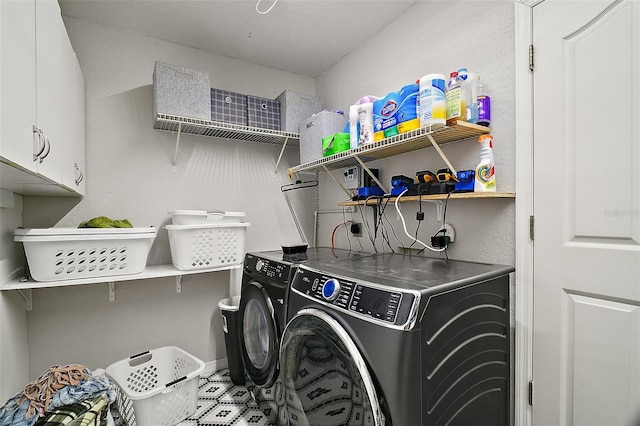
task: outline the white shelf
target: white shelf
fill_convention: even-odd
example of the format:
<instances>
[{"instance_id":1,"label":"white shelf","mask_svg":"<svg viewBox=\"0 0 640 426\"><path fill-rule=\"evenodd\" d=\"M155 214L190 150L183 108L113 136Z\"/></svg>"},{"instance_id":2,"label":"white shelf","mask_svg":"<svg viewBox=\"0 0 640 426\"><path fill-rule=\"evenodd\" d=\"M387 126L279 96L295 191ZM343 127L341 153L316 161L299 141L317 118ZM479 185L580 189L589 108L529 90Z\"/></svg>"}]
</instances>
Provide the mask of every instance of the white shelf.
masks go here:
<instances>
[{"instance_id":1,"label":"white shelf","mask_svg":"<svg viewBox=\"0 0 640 426\"><path fill-rule=\"evenodd\" d=\"M286 144L290 146L299 146L299 134L274 130L239 125L198 119L164 114L157 114L154 124L155 129L176 133L196 135L211 137L249 141L281 145Z\"/></svg>"},{"instance_id":2,"label":"white shelf","mask_svg":"<svg viewBox=\"0 0 640 426\"><path fill-rule=\"evenodd\" d=\"M472 199L486 199L509 198L515 198L516 194L513 192L468 192L464 193L459 193L441 194L414 196L403 196L398 202L440 201L461 199L465 200ZM373 197L367 200L361 200L347 201L339 203L339 206L375 205L381 202L384 203L394 203L397 197L386 197L382 198L378 197Z\"/></svg>"},{"instance_id":3,"label":"white shelf","mask_svg":"<svg viewBox=\"0 0 640 426\"><path fill-rule=\"evenodd\" d=\"M156 265L148 266L140 274L118 275L104 277L86 278L45 282L38 282L26 277L19 278L0 285L0 291L15 290L19 292L25 299L25 307L27 311L32 311L32 290L35 289L82 285L101 283L108 283L109 301L115 301L115 283L119 282L158 278L167 277L176 277L176 292L180 294L182 287L182 276L188 275L229 270L236 270L242 268L242 264L214 268L185 271L179 270L172 265Z\"/></svg>"},{"instance_id":4,"label":"white shelf","mask_svg":"<svg viewBox=\"0 0 640 426\"><path fill-rule=\"evenodd\" d=\"M147 266L142 273L125 275L117 275L102 277L88 278L43 282L39 282L29 279L20 278L0 285L0 290L14 290L33 289L54 287L71 286L101 283L110 283L166 277L181 277L184 275L199 274L203 273L237 269L241 268L242 264L214 268L185 271L179 270L169 263L168 265L157 265Z\"/></svg>"},{"instance_id":5,"label":"white shelf","mask_svg":"<svg viewBox=\"0 0 640 426\"><path fill-rule=\"evenodd\" d=\"M436 128L424 127L390 137L358 148L345 151L293 167L289 169L289 176L301 171L309 171L325 169L333 170L360 163L359 160L366 162L389 157L433 146L438 150L437 145L444 144L478 136L490 132L490 128L466 122L458 122L450 127L442 127Z\"/></svg>"}]
</instances>

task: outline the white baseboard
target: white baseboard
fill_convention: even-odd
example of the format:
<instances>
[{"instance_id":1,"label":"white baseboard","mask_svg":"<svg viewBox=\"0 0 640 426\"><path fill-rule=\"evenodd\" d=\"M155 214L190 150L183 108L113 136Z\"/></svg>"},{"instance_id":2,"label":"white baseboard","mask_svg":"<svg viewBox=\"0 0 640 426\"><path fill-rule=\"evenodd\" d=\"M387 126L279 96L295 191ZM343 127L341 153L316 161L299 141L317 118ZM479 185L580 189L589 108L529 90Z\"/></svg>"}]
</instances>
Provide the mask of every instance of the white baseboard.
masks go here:
<instances>
[{"instance_id":1,"label":"white baseboard","mask_svg":"<svg viewBox=\"0 0 640 426\"><path fill-rule=\"evenodd\" d=\"M205 368L203 372L201 374L203 375L212 373L225 368L228 368L228 361L227 357L222 359L205 362Z\"/></svg>"}]
</instances>

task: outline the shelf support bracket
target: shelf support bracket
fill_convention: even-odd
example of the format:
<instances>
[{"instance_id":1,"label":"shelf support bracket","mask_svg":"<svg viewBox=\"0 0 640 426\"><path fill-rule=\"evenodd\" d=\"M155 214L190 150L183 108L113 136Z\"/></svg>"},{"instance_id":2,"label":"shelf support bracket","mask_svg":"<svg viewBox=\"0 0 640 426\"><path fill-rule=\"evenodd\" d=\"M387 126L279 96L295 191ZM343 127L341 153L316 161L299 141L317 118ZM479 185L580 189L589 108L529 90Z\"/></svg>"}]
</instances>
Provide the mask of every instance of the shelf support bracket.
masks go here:
<instances>
[{"instance_id":1,"label":"shelf support bracket","mask_svg":"<svg viewBox=\"0 0 640 426\"><path fill-rule=\"evenodd\" d=\"M177 275L176 278L176 293L181 293L182 289L182 275Z\"/></svg>"},{"instance_id":2,"label":"shelf support bracket","mask_svg":"<svg viewBox=\"0 0 640 426\"><path fill-rule=\"evenodd\" d=\"M441 200L422 200L422 202L427 202L435 204L436 208L436 214L438 222L442 222L443 212L443 208L444 202Z\"/></svg>"},{"instance_id":3,"label":"shelf support bracket","mask_svg":"<svg viewBox=\"0 0 640 426\"><path fill-rule=\"evenodd\" d=\"M349 198L350 200L352 196L352 195L344 186L341 182L338 181L335 177L329 170L325 165L322 165L323 168L326 172L336 183L347 195Z\"/></svg>"},{"instance_id":4,"label":"shelf support bracket","mask_svg":"<svg viewBox=\"0 0 640 426\"><path fill-rule=\"evenodd\" d=\"M457 172L448 159L437 143L434 139L431 134L426 135L429 140L431 144L436 150L453 174L453 176L457 176Z\"/></svg>"},{"instance_id":5,"label":"shelf support bracket","mask_svg":"<svg viewBox=\"0 0 640 426\"><path fill-rule=\"evenodd\" d=\"M354 157L358 162L361 166L378 185L385 193L385 194L389 193L385 187L373 173L357 155L354 155Z\"/></svg>"},{"instance_id":6,"label":"shelf support bracket","mask_svg":"<svg viewBox=\"0 0 640 426\"><path fill-rule=\"evenodd\" d=\"M276 163L273 175L275 177L277 174L277 170L282 157L285 149L287 145L289 137L285 137L279 156Z\"/></svg>"},{"instance_id":7,"label":"shelf support bracket","mask_svg":"<svg viewBox=\"0 0 640 426\"><path fill-rule=\"evenodd\" d=\"M182 122L179 122L178 125L177 136L175 149L173 162L172 165L172 170L175 172L177 170L176 165L177 165L177 161L178 151L181 133L182 127Z\"/></svg>"},{"instance_id":8,"label":"shelf support bracket","mask_svg":"<svg viewBox=\"0 0 640 426\"><path fill-rule=\"evenodd\" d=\"M110 281L108 282L109 292L109 301L114 302L115 300L115 283L114 281Z\"/></svg>"},{"instance_id":9,"label":"shelf support bracket","mask_svg":"<svg viewBox=\"0 0 640 426\"><path fill-rule=\"evenodd\" d=\"M32 311L33 306L32 305L32 289L21 289L23 290L18 290L19 294L25 299L25 307L26 311Z\"/></svg>"}]
</instances>

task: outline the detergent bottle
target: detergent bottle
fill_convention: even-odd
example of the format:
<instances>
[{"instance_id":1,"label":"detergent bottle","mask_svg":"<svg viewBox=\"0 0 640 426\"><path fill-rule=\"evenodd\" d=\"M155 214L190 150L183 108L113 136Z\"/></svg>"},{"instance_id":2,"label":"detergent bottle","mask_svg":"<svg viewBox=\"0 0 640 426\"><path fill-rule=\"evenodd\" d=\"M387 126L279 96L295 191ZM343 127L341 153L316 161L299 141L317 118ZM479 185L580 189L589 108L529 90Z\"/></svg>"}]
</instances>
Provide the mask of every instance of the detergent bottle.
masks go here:
<instances>
[{"instance_id":1,"label":"detergent bottle","mask_svg":"<svg viewBox=\"0 0 640 426\"><path fill-rule=\"evenodd\" d=\"M468 72L467 68L460 68L458 71L458 77L461 84L462 94L466 108L466 121L476 124L478 120L477 84L478 80L476 74Z\"/></svg>"},{"instance_id":2,"label":"detergent bottle","mask_svg":"<svg viewBox=\"0 0 640 426\"><path fill-rule=\"evenodd\" d=\"M349 122L350 144L350 149L355 149L359 147L359 128L358 105L356 104L350 106L349 111Z\"/></svg>"},{"instance_id":3,"label":"detergent bottle","mask_svg":"<svg viewBox=\"0 0 640 426\"><path fill-rule=\"evenodd\" d=\"M462 84L463 80L459 76L457 71L450 73L450 77L447 83L446 100L446 123L449 127L459 121L466 121L467 115L465 98Z\"/></svg>"},{"instance_id":4,"label":"detergent bottle","mask_svg":"<svg viewBox=\"0 0 640 426\"><path fill-rule=\"evenodd\" d=\"M481 145L479 165L476 168L474 186L474 192L496 192L496 181L493 150L493 137L489 134L479 135L478 141Z\"/></svg>"},{"instance_id":5,"label":"detergent bottle","mask_svg":"<svg viewBox=\"0 0 640 426\"><path fill-rule=\"evenodd\" d=\"M491 122L491 101L490 97L487 92L486 84L480 81L480 77L478 75L478 81L477 85L478 95L477 99L478 111L478 120L477 124L485 126L489 126Z\"/></svg>"}]
</instances>

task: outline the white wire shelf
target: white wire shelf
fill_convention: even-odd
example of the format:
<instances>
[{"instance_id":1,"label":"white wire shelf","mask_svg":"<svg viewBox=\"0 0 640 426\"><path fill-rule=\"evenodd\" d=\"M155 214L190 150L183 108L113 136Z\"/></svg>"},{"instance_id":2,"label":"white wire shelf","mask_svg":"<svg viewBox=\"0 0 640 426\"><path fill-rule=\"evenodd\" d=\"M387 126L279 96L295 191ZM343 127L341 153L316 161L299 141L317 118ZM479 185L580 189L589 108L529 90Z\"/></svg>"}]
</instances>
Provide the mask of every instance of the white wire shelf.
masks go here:
<instances>
[{"instance_id":1,"label":"white wire shelf","mask_svg":"<svg viewBox=\"0 0 640 426\"><path fill-rule=\"evenodd\" d=\"M155 129L169 132L204 136L264 143L279 145L299 146L299 134L232 124L164 114L157 114L155 118L154 127Z\"/></svg>"},{"instance_id":2,"label":"white wire shelf","mask_svg":"<svg viewBox=\"0 0 640 426\"><path fill-rule=\"evenodd\" d=\"M358 159L365 162L384 158L433 146L432 139L438 144L443 144L481 135L491 132L488 127L478 125L465 122L458 122L452 126L436 128L424 127L390 137L377 142L342 152L293 167L289 169L289 177L298 172L325 169L336 169L360 163Z\"/></svg>"}]
</instances>

